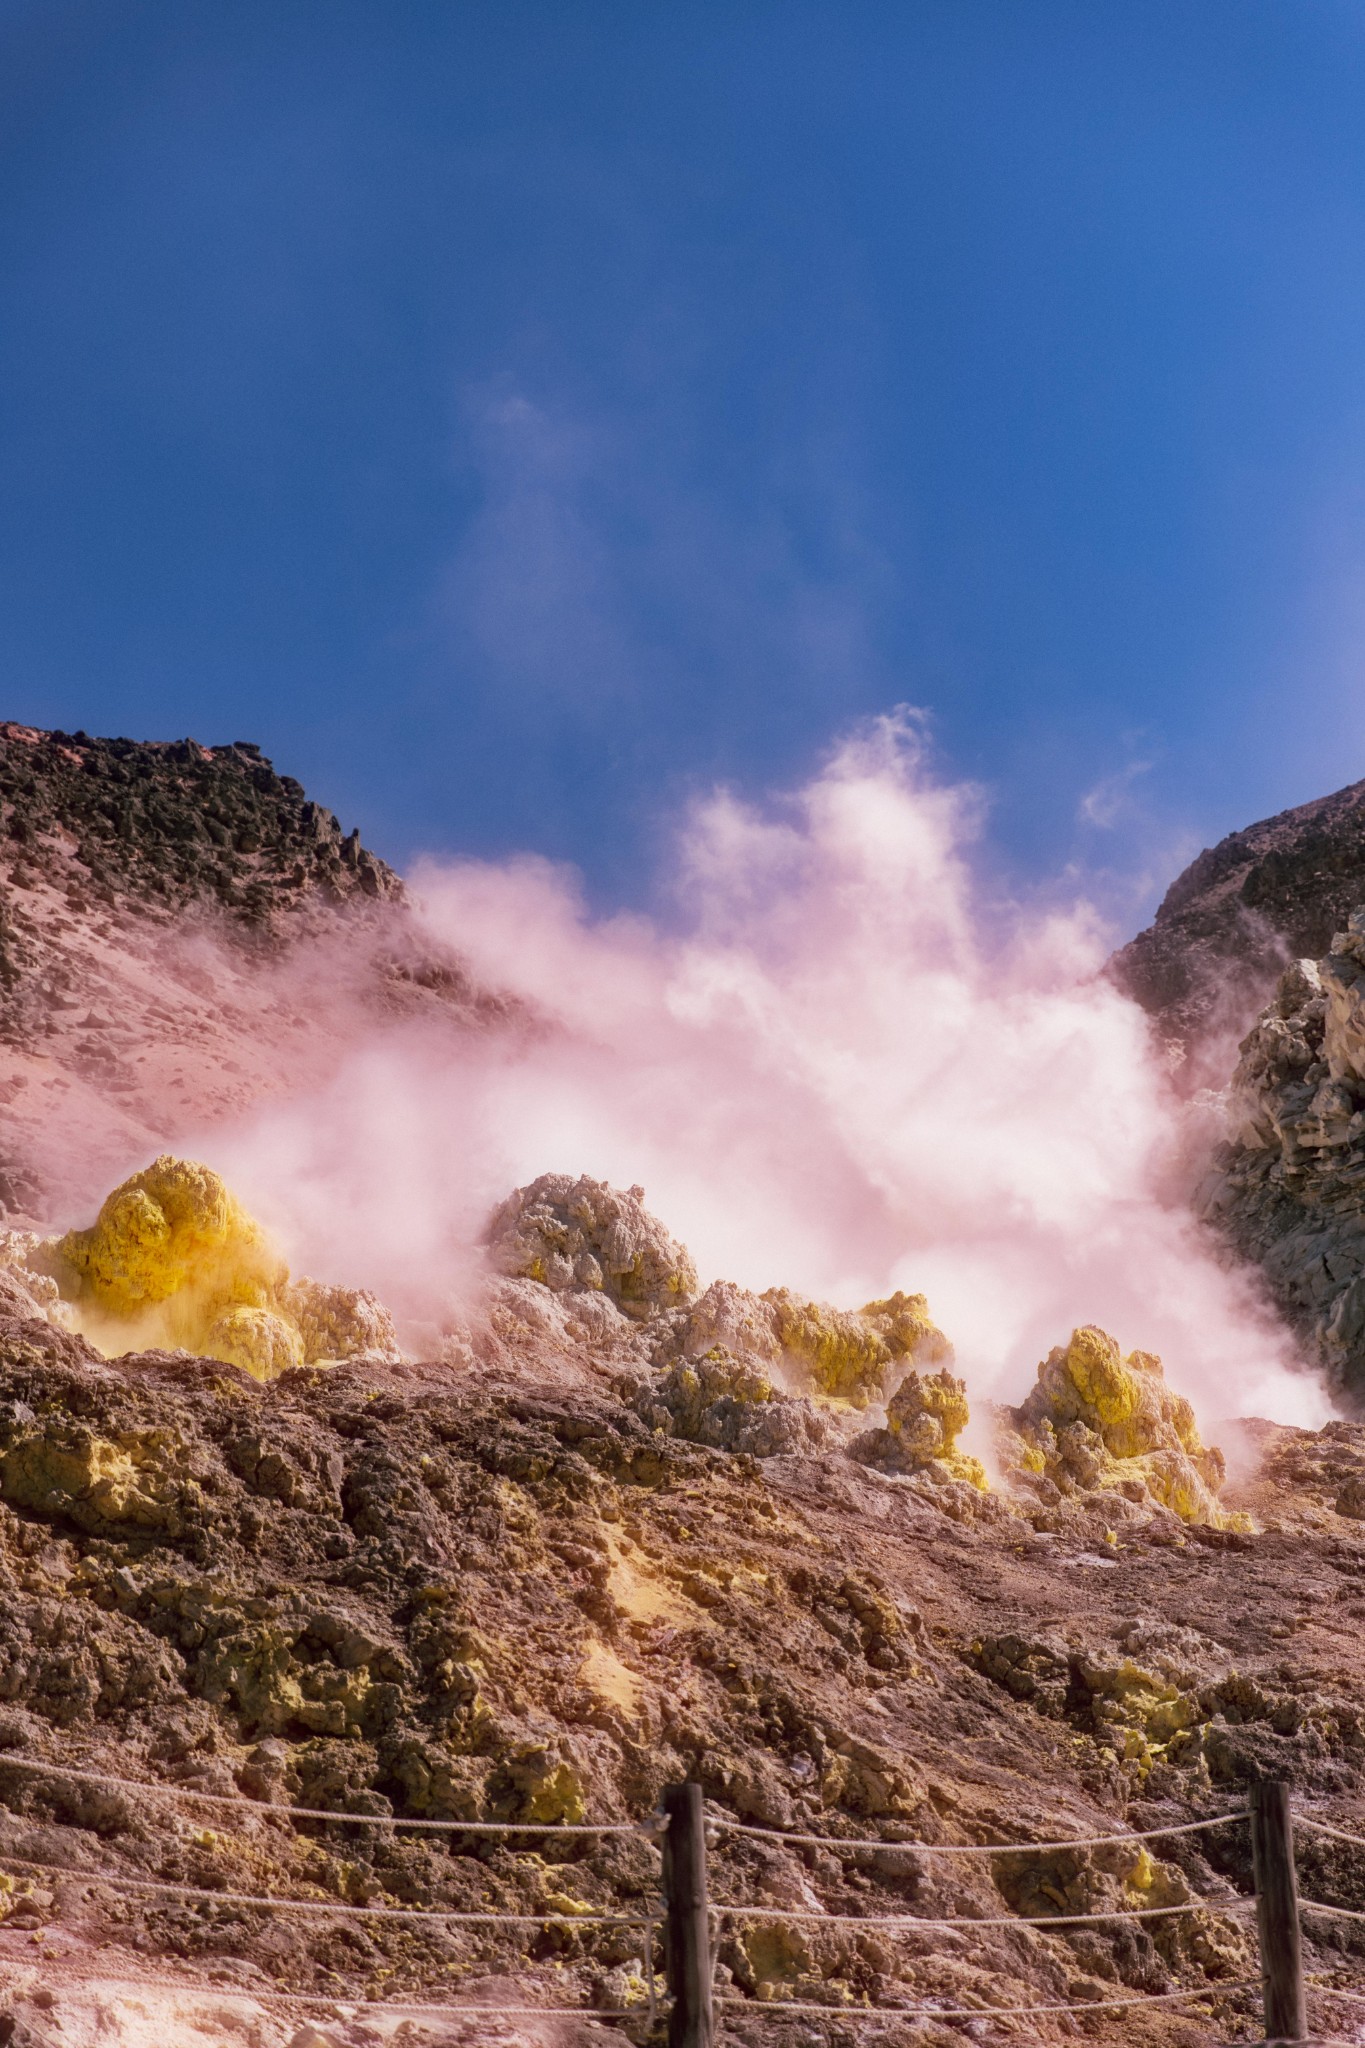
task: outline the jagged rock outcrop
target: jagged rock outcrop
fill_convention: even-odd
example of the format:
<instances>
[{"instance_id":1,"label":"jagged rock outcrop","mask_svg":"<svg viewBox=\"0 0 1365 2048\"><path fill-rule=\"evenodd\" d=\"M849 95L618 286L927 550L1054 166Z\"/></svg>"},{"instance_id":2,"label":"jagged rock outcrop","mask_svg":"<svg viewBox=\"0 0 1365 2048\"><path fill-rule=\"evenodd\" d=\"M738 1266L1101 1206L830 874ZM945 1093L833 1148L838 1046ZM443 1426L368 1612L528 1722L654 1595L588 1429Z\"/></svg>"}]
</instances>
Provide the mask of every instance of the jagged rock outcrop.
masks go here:
<instances>
[{"instance_id":1,"label":"jagged rock outcrop","mask_svg":"<svg viewBox=\"0 0 1365 2048\"><path fill-rule=\"evenodd\" d=\"M1323 959L1295 961L1282 973L1273 998L1247 1036L1225 1102L1227 1135L1196 1194L1196 1208L1239 1252L1259 1264L1278 1304L1325 1370L1333 1387L1356 1407L1365 1402L1365 910L1355 910Z\"/></svg>"},{"instance_id":2,"label":"jagged rock outcrop","mask_svg":"<svg viewBox=\"0 0 1365 2048\"><path fill-rule=\"evenodd\" d=\"M809 1452L833 1441L836 1433L810 1401L785 1397L761 1369L716 1345L700 1357L679 1359L638 1389L634 1409L648 1425L672 1436L718 1449L764 1457Z\"/></svg>"},{"instance_id":3,"label":"jagged rock outcrop","mask_svg":"<svg viewBox=\"0 0 1365 2048\"><path fill-rule=\"evenodd\" d=\"M885 1427L868 1431L855 1438L849 1447L852 1456L887 1473L920 1475L935 1483L965 1485L983 1492L989 1487L985 1468L979 1459L958 1449L957 1440L971 1419L964 1381L943 1367L933 1374L912 1369L907 1370L887 1404Z\"/></svg>"},{"instance_id":4,"label":"jagged rock outcrop","mask_svg":"<svg viewBox=\"0 0 1365 2048\"><path fill-rule=\"evenodd\" d=\"M113 908L127 895L145 908L169 913L210 897L245 925L269 925L311 895L339 904L358 894L373 899L401 894L396 873L361 844L358 831L344 836L335 815L309 799L295 778L279 775L252 742L207 747L194 740L146 742L49 732L3 722L0 726L0 830L6 842L8 887L17 893L60 882L68 894Z\"/></svg>"},{"instance_id":5,"label":"jagged rock outcrop","mask_svg":"<svg viewBox=\"0 0 1365 2048\"><path fill-rule=\"evenodd\" d=\"M759 1366L778 1369L798 1388L863 1407L886 1390L887 1376L897 1366L935 1364L952 1358L951 1344L932 1322L924 1295L899 1293L851 1312L808 1300L789 1288L777 1286L758 1295L724 1280L713 1283L693 1306L677 1332L676 1344L685 1357L699 1358L718 1345Z\"/></svg>"},{"instance_id":6,"label":"jagged rock outcrop","mask_svg":"<svg viewBox=\"0 0 1365 2048\"><path fill-rule=\"evenodd\" d=\"M1218 1062L1229 1038L1239 1038L1269 996L1280 970L1295 956L1322 956L1354 907L1365 900L1365 782L1358 783L1235 832L1198 856L1170 886L1151 926L1122 948L1109 964L1114 978L1150 1015L1175 1064L1192 1085L1221 1085L1227 1074L1199 1057L1206 1046Z\"/></svg>"},{"instance_id":7,"label":"jagged rock outcrop","mask_svg":"<svg viewBox=\"0 0 1365 2048\"><path fill-rule=\"evenodd\" d=\"M998 1479L993 1487L982 1459L959 1445L971 1419L965 1383L948 1369L952 1344L933 1322L924 1295L899 1293L854 1312L838 1310L781 1287L758 1294L721 1279L690 1301L674 1284L679 1272L696 1278L685 1250L642 1205L642 1189L623 1192L591 1180L545 1175L500 1206L487 1233L494 1282L486 1325L515 1348L531 1345L616 1369L615 1390L654 1434L758 1460L844 1451L862 1465L936 1491L944 1511L966 1520L1025 1518L1033 1528L1085 1528L1112 1545L1115 1524L1239 1531L1248 1523L1219 1499L1226 1471L1220 1451L1203 1445L1191 1404L1166 1385L1159 1358L1137 1350L1124 1359L1112 1337L1092 1326L1079 1329L1039 1365L1037 1385L1021 1408L997 1410L987 1433ZM609 1269L629 1275L627 1299L617 1300L603 1282ZM885 1422L862 1429L862 1414L874 1401L885 1401Z\"/></svg>"}]
</instances>

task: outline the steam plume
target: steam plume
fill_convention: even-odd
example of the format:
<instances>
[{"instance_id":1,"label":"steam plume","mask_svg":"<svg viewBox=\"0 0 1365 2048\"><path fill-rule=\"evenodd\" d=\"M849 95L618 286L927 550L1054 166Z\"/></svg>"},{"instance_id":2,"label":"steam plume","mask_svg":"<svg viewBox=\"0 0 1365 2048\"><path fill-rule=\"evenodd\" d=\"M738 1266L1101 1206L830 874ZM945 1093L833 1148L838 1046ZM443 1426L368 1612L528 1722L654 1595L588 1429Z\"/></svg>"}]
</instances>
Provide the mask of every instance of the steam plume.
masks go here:
<instances>
[{"instance_id":1,"label":"steam plume","mask_svg":"<svg viewBox=\"0 0 1365 2048\"><path fill-rule=\"evenodd\" d=\"M1044 1352L1084 1320L1165 1355L1171 1379L1204 1408L1318 1421L1328 1408L1243 1278L1221 1269L1180 1204L1160 1194L1179 1133L1137 1009L1100 977L1107 937L1083 901L1064 912L982 905L967 858L981 818L977 793L933 778L912 718L901 714L846 742L810 786L766 811L719 793L693 810L678 839L678 930L632 916L591 918L572 874L538 860L422 866L413 879L428 934L462 954L481 983L521 998L523 1017L460 1040L357 1022L353 1047L328 1085L203 1139L202 1151L282 1234L296 1263L320 1275L374 1288L408 1318L436 1322L474 1278L481 1221L512 1186L550 1168L646 1186L649 1204L690 1247L702 1272L760 1287L783 1281L847 1306L900 1287L925 1291L976 1392L1020 1396Z\"/></svg>"}]
</instances>

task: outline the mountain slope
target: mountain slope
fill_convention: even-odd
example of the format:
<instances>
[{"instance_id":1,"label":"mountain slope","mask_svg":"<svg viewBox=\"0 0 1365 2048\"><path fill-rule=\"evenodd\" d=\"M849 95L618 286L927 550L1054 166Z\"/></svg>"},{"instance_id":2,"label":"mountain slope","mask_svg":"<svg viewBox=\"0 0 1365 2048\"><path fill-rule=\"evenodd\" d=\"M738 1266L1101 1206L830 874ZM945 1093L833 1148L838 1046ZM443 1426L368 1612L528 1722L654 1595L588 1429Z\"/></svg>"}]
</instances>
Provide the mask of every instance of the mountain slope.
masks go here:
<instances>
[{"instance_id":1,"label":"mountain slope","mask_svg":"<svg viewBox=\"0 0 1365 2048\"><path fill-rule=\"evenodd\" d=\"M247 742L224 747L95 739L4 724L0 737L0 1216L33 1222L93 1201L135 1164L265 1097L322 1083L351 1044L356 1016L430 1016L457 1029L506 1010L472 987L458 960L438 954L415 932L398 876Z\"/></svg>"}]
</instances>

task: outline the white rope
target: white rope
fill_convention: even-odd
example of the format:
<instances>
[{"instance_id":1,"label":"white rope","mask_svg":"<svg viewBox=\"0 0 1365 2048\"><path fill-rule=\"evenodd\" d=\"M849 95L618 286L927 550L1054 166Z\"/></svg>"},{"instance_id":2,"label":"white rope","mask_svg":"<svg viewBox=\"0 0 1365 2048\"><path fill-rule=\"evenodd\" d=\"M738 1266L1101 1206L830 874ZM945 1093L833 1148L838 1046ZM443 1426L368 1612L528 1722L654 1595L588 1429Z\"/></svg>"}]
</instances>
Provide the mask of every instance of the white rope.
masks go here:
<instances>
[{"instance_id":1,"label":"white rope","mask_svg":"<svg viewBox=\"0 0 1365 2048\"><path fill-rule=\"evenodd\" d=\"M1365 2003L1365 1992L1340 1988L1316 1982L1310 1978L1306 1980L1306 1989L1319 1994L1343 1999L1352 2002Z\"/></svg>"},{"instance_id":2,"label":"white rope","mask_svg":"<svg viewBox=\"0 0 1365 2048\"><path fill-rule=\"evenodd\" d=\"M1079 2015L1098 2010L1115 2010L1194 1999L1215 1999L1246 1990L1259 1988L1260 1979L1246 1979L1228 1983L1157 1994L1140 1994L1125 1998L1014 2006L983 2005L975 2007L949 2008L926 2005L907 2007L859 2007L784 2000L759 2000L724 1996L718 2002L724 2005L743 2007L752 2012L793 2011L816 2013L838 2020L862 2019L893 2020L908 2018L961 2019L1006 2018L1063 2013Z\"/></svg>"},{"instance_id":3,"label":"white rope","mask_svg":"<svg viewBox=\"0 0 1365 2048\"><path fill-rule=\"evenodd\" d=\"M636 2017L632 2010L575 2006L493 2005L478 2003L410 2003L369 1999L343 1993L313 1994L264 1988L247 1992L206 1982L126 1976L84 1976L52 1969L52 1958L45 1958L40 1969L0 1961L0 1969L39 1977L43 1986L48 1988L65 1977L75 1985L77 1994L96 1995L114 1991L146 1991L169 1992L189 1998L249 2005L287 2003L335 2012L347 2007L365 2013L366 2017L387 2014L406 2016L478 2016L593 2017L623 2020Z\"/></svg>"},{"instance_id":4,"label":"white rope","mask_svg":"<svg viewBox=\"0 0 1365 2048\"><path fill-rule=\"evenodd\" d=\"M543 1834L577 1836L634 1835L653 1840L659 1831L656 1821L599 1823L457 1821L345 1812L255 1801L193 1787L129 1779L115 1774L0 1752L0 1765L146 1794L190 1798L223 1806L247 1818L287 1818L467 1834ZM1245 1807L1209 1818L1143 1830L1132 1830L1055 1840L992 1844L953 1844L844 1838L757 1827L707 1815L707 1825L733 1834L838 1850L877 1852L900 1849L930 1854L983 1855L1060 1851L1203 1832L1245 1817ZM1355 1841L1365 1848L1365 1838L1346 1836ZM1326 1823L1310 1822L1330 1833Z\"/></svg>"},{"instance_id":5,"label":"white rope","mask_svg":"<svg viewBox=\"0 0 1365 2048\"><path fill-rule=\"evenodd\" d=\"M653 1839L656 1830L651 1823L562 1823L453 1821L341 1812L279 1804L268 1804L185 1786L133 1780L112 1774L0 1752L0 1766L8 1766L106 1786L114 1786L140 1794L192 1798L227 1807L240 1814L258 1818L282 1817L451 1832L496 1834L521 1833L581 1836L638 1835Z\"/></svg>"},{"instance_id":6,"label":"white rope","mask_svg":"<svg viewBox=\"0 0 1365 2048\"><path fill-rule=\"evenodd\" d=\"M715 1905L710 1909L720 1915L767 1918L814 1923L825 1926L897 1927L918 1929L1026 1927L1045 1930L1083 1924L1169 1917L1207 1911L1233 1912L1255 1906L1255 1898L1235 1898L1229 1901L1200 1899L1178 1905L1069 1915L1025 1916L954 1916L942 1918L925 1918L913 1915L836 1915L818 1911L771 1906Z\"/></svg>"},{"instance_id":7,"label":"white rope","mask_svg":"<svg viewBox=\"0 0 1365 2048\"><path fill-rule=\"evenodd\" d=\"M916 1840L888 1841L849 1839L757 1827L707 1816L707 1824L732 1834L851 1852L907 1850L920 1853L976 1856L1059 1851L1135 1841L1145 1841L1205 1831L1246 1817L1247 1808L1241 1807L1216 1817L1140 1831L1130 1831L1056 1840L993 1844L953 1844L931 1843Z\"/></svg>"},{"instance_id":8,"label":"white rope","mask_svg":"<svg viewBox=\"0 0 1365 2048\"><path fill-rule=\"evenodd\" d=\"M1365 1922L1365 1912L1326 1904L1321 1902L1300 1899L1301 1908L1324 1913L1341 1918L1359 1922Z\"/></svg>"},{"instance_id":9,"label":"white rope","mask_svg":"<svg viewBox=\"0 0 1365 2048\"><path fill-rule=\"evenodd\" d=\"M1306 1827L1314 1831L1365 1849L1365 1837L1352 1833L1320 1819L1298 1808L1294 1808L1294 1819L1296 1826Z\"/></svg>"},{"instance_id":10,"label":"white rope","mask_svg":"<svg viewBox=\"0 0 1365 2048\"><path fill-rule=\"evenodd\" d=\"M4 1853L1 1860L27 1871L35 1870L83 1883L104 1884L192 1898L211 1903L340 1916L373 1917L422 1922L533 1926L558 1925L600 1925L652 1927L661 1923L660 1914L555 1913L527 1915L510 1913L391 1907L384 1905L354 1905L322 1900L301 1900L212 1889L95 1870L57 1866Z\"/></svg>"}]
</instances>

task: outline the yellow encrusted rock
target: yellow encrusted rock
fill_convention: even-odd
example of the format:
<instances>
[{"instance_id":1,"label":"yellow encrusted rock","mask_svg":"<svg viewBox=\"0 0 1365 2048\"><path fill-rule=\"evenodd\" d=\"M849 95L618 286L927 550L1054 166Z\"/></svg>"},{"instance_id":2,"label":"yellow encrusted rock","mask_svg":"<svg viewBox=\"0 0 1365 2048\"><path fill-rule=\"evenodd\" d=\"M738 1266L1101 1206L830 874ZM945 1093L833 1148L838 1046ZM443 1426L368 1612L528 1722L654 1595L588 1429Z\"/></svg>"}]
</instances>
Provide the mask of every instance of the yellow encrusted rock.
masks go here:
<instances>
[{"instance_id":1,"label":"yellow encrusted rock","mask_svg":"<svg viewBox=\"0 0 1365 2048\"><path fill-rule=\"evenodd\" d=\"M93 1225L25 1248L26 1269L55 1281L79 1329L108 1356L154 1345L184 1349L245 1369L263 1381L294 1367L352 1357L394 1360L402 1357L388 1313L373 1295L303 1280L290 1285L288 1267L266 1234L209 1166L164 1155L112 1191Z\"/></svg>"},{"instance_id":2,"label":"yellow encrusted rock","mask_svg":"<svg viewBox=\"0 0 1365 2048\"><path fill-rule=\"evenodd\" d=\"M205 1338L206 1354L224 1362L237 1364L261 1380L272 1380L286 1370L304 1364L304 1345L300 1331L281 1314L265 1308L241 1306L228 1309L214 1320Z\"/></svg>"},{"instance_id":3,"label":"yellow encrusted rock","mask_svg":"<svg viewBox=\"0 0 1365 2048\"><path fill-rule=\"evenodd\" d=\"M956 1449L957 1439L971 1418L964 1382L944 1368L933 1374L908 1371L887 1407L887 1429L897 1440L902 1460L912 1470L921 1470L937 1462L952 1477L962 1479L983 1491L987 1490L987 1475L979 1460Z\"/></svg>"},{"instance_id":4,"label":"yellow encrusted rock","mask_svg":"<svg viewBox=\"0 0 1365 2048\"><path fill-rule=\"evenodd\" d=\"M929 1318L925 1296L899 1293L855 1311L844 1311L799 1297L787 1288L769 1290L760 1298L769 1308L775 1335L783 1352L801 1366L822 1393L863 1406L883 1389L888 1366L906 1358L918 1363L938 1363L952 1358L951 1345Z\"/></svg>"},{"instance_id":5,"label":"yellow encrusted rock","mask_svg":"<svg viewBox=\"0 0 1365 2048\"><path fill-rule=\"evenodd\" d=\"M1222 1510L1217 1498L1225 1477L1224 1460L1216 1447L1204 1447L1190 1402L1166 1385L1159 1357L1138 1350L1123 1358L1116 1340L1095 1326L1081 1326L1039 1365L1037 1384L1023 1405L1011 1412L1012 1425L1001 1434L1004 1461L1022 1475L1045 1478L1064 1494L1108 1490L1166 1507L1183 1521L1233 1529L1248 1528L1247 1518Z\"/></svg>"},{"instance_id":6,"label":"yellow encrusted rock","mask_svg":"<svg viewBox=\"0 0 1365 2048\"><path fill-rule=\"evenodd\" d=\"M117 1188L105 1201L92 1228L68 1232L57 1249L89 1297L110 1315L130 1318L148 1306L185 1295L259 1304L287 1279L287 1269L259 1227L232 1197L220 1177L207 1166L163 1155Z\"/></svg>"}]
</instances>

